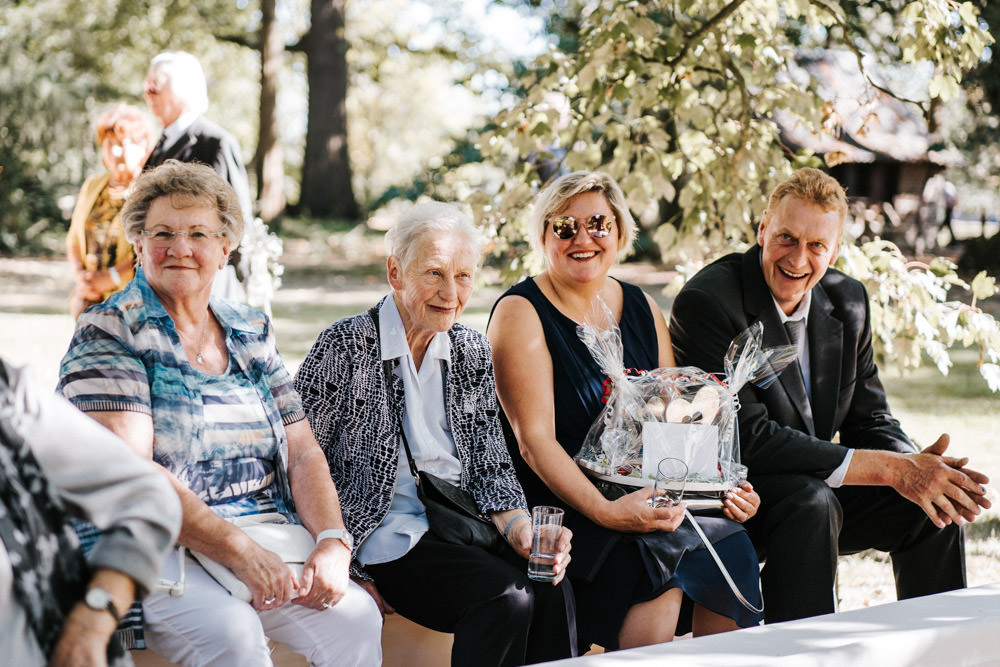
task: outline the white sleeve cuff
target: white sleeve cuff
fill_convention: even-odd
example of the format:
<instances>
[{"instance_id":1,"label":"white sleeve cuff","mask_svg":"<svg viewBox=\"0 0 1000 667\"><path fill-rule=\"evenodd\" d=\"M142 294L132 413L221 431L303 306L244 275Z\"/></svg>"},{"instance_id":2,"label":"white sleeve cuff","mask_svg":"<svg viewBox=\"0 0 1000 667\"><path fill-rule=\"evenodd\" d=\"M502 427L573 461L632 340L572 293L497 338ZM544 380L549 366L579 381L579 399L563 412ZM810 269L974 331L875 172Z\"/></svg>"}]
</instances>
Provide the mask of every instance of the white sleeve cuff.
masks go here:
<instances>
[{"instance_id":1,"label":"white sleeve cuff","mask_svg":"<svg viewBox=\"0 0 1000 667\"><path fill-rule=\"evenodd\" d=\"M825 479L826 484L832 488L838 488L842 486L848 469L854 453L855 449L848 449L844 459L840 465Z\"/></svg>"}]
</instances>

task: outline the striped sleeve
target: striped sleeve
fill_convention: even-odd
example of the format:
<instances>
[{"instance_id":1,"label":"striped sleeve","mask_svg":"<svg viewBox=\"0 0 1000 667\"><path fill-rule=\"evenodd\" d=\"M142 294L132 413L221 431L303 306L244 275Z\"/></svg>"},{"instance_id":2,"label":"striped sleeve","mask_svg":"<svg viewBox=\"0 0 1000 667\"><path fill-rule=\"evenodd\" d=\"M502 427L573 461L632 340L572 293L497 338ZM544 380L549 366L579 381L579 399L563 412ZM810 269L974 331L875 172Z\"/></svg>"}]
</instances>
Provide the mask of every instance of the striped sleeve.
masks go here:
<instances>
[{"instance_id":1,"label":"striped sleeve","mask_svg":"<svg viewBox=\"0 0 1000 667\"><path fill-rule=\"evenodd\" d=\"M288 425L300 421L306 417L301 398L294 386L292 376L288 371L277 349L273 326L268 318L264 340L264 348L267 354L266 371L270 388L284 425Z\"/></svg>"},{"instance_id":2,"label":"striped sleeve","mask_svg":"<svg viewBox=\"0 0 1000 667\"><path fill-rule=\"evenodd\" d=\"M68 351L62 360L58 391L81 411L92 412L125 411L152 415L149 380L146 367L134 345L131 332L115 311L104 311L99 313L88 312L81 315Z\"/></svg>"}]
</instances>

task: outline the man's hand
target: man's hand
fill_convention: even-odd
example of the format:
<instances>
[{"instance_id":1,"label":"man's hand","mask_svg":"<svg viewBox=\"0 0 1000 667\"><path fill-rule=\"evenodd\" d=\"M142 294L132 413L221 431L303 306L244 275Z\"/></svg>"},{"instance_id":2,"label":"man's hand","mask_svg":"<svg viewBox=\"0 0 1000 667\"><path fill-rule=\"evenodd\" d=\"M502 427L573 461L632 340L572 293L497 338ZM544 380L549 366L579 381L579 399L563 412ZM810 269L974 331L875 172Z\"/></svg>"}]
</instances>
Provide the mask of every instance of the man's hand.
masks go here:
<instances>
[{"instance_id":1,"label":"man's hand","mask_svg":"<svg viewBox=\"0 0 1000 667\"><path fill-rule=\"evenodd\" d=\"M941 529L952 522L961 525L974 520L983 508L988 508L992 505L985 495L984 485L990 481L987 476L977 471L966 468L969 459L943 456L951 439L944 433L935 443L917 454L904 456L891 485L903 496L921 507L935 525Z\"/></svg>"}]
</instances>

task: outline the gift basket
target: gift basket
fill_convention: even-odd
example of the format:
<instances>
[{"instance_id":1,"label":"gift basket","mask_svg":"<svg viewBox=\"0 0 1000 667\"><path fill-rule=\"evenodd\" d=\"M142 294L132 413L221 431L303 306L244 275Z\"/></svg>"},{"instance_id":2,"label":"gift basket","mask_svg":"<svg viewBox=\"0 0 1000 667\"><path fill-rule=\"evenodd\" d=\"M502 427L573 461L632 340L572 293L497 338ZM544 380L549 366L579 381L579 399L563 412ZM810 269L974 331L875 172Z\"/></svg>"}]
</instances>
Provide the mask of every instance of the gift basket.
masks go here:
<instances>
[{"instance_id":1,"label":"gift basket","mask_svg":"<svg viewBox=\"0 0 1000 667\"><path fill-rule=\"evenodd\" d=\"M625 372L620 331L607 306L598 297L585 323L578 327L578 334L610 381L610 391L606 395L606 404L589 430L576 461L607 495L610 486L639 487L653 485L658 463L667 458L682 459L688 471L679 481L667 483L681 485L686 502L708 506L719 505L721 497L740 480L740 458L736 414L739 408L737 393L748 382L764 388L795 358L796 348L790 345L764 349L762 345L763 324L756 322L733 340L723 360L725 374L722 378L694 367L660 368L634 375Z\"/></svg>"}]
</instances>

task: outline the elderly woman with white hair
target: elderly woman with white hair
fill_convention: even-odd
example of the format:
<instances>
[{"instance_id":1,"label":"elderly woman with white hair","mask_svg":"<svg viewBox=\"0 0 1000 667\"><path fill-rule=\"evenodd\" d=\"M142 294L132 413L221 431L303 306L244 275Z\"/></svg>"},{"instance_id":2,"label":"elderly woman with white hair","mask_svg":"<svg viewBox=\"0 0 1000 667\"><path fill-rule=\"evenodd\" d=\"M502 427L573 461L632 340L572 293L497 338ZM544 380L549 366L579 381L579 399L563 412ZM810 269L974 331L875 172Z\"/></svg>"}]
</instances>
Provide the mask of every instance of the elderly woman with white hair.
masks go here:
<instances>
[{"instance_id":1,"label":"elderly woman with white hair","mask_svg":"<svg viewBox=\"0 0 1000 667\"><path fill-rule=\"evenodd\" d=\"M502 436L489 344L484 335L456 322L471 296L484 241L471 219L455 205L434 202L415 205L386 235L388 280L393 291L369 311L334 323L319 336L294 379L316 438L324 450L340 497L345 524L358 540L352 571L386 612L396 611L427 628L454 633L452 665L517 665L575 655L575 610L571 592L562 577L569 560L569 531L563 529L554 568L558 578L552 583L531 582L525 574L532 533L525 500ZM505 541L495 550L449 540L429 522L415 480L426 471L468 492Z\"/></svg>"}]
</instances>

